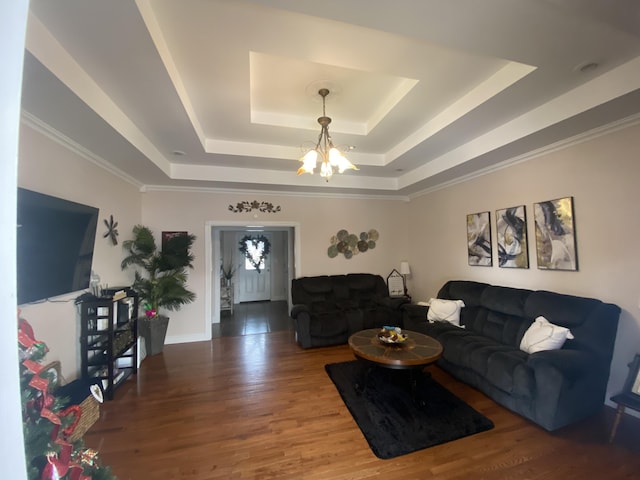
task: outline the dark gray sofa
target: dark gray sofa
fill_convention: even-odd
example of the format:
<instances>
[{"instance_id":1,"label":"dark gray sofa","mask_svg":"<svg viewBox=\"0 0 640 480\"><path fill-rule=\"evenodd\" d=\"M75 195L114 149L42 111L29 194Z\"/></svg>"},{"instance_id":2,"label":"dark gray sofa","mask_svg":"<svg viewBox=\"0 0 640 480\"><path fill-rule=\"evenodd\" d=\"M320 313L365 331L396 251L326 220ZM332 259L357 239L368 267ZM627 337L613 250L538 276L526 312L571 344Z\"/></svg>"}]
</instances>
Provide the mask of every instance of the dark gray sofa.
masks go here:
<instances>
[{"instance_id":1,"label":"dark gray sofa","mask_svg":"<svg viewBox=\"0 0 640 480\"><path fill-rule=\"evenodd\" d=\"M297 341L303 348L342 344L346 343L351 334L364 329L381 327L385 325L402 326L402 312L399 307L409 299L389 297L387 285L382 276L371 274L359 273L355 274L324 276L303 277L292 280L291 292L293 305L291 315L294 321Z\"/></svg>"},{"instance_id":2,"label":"dark gray sofa","mask_svg":"<svg viewBox=\"0 0 640 480\"><path fill-rule=\"evenodd\" d=\"M496 286L469 281L449 281L439 291L438 298L463 301L465 306L460 313L460 323L464 328L440 321L430 322L426 320L428 307L417 305L404 305L404 328L433 336L443 344L443 354L438 365L459 379L477 388L502 405L551 431L583 419L599 411L603 406L620 311L618 306L591 299L544 291L536 291ZM520 343L527 330L537 316L543 316L553 324L568 327L575 338L567 341L560 350L541 351L530 354L520 350Z\"/></svg>"}]
</instances>

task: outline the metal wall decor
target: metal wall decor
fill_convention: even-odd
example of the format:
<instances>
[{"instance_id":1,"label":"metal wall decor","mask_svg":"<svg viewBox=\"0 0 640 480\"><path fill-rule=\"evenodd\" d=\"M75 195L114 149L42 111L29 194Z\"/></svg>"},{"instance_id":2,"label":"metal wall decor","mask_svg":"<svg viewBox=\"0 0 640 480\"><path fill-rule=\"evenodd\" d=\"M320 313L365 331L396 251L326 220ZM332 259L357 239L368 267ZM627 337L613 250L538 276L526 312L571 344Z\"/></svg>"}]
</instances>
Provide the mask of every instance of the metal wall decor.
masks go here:
<instances>
[{"instance_id":1,"label":"metal wall decor","mask_svg":"<svg viewBox=\"0 0 640 480\"><path fill-rule=\"evenodd\" d=\"M110 215L110 220L108 221L105 219L103 220L105 225L107 228L107 232L103 236L103 238L109 238L114 246L118 244L118 238L119 233L117 229L118 225L118 221L114 221L113 215Z\"/></svg>"},{"instance_id":2,"label":"metal wall decor","mask_svg":"<svg viewBox=\"0 0 640 480\"><path fill-rule=\"evenodd\" d=\"M235 206L231 205L228 206L228 210L234 212L234 213L249 212L253 210L258 210L263 213L276 213L281 211L281 206L275 206L269 202L259 202L256 200L253 201L243 201L236 204Z\"/></svg>"},{"instance_id":3,"label":"metal wall decor","mask_svg":"<svg viewBox=\"0 0 640 480\"><path fill-rule=\"evenodd\" d=\"M330 244L327 253L330 258L334 258L340 254L344 255L345 259L350 259L355 255L365 252L376 247L376 243L379 238L378 230L372 229L367 232L361 232L359 236L354 234L350 234L346 229L340 229L335 236L330 237Z\"/></svg>"},{"instance_id":4,"label":"metal wall decor","mask_svg":"<svg viewBox=\"0 0 640 480\"><path fill-rule=\"evenodd\" d=\"M578 271L575 231L573 201L573 196L547 201L534 204L535 227L536 237L537 263L539 269Z\"/></svg>"}]
</instances>

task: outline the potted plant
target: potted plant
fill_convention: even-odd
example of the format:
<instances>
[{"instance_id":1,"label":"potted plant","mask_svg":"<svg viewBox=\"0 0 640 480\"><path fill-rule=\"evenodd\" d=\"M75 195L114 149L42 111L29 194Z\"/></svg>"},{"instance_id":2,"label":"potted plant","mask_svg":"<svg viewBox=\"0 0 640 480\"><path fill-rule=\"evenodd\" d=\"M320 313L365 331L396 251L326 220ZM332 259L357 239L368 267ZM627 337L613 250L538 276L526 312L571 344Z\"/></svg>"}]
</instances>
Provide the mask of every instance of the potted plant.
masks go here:
<instances>
[{"instance_id":1,"label":"potted plant","mask_svg":"<svg viewBox=\"0 0 640 480\"><path fill-rule=\"evenodd\" d=\"M153 233L148 227L137 225L133 227L133 238L122 243L127 254L120 264L123 270L131 266L137 267L132 287L139 295L140 303L144 306L145 316L138 320L138 332L144 337L147 354L152 355L162 352L169 320L167 316L161 314L161 309L178 310L195 299L195 294L186 288L187 276L187 268L193 268L192 262L194 258L190 250L195 239L195 235L185 234L171 236L163 242L162 249L158 249Z\"/></svg>"},{"instance_id":2,"label":"potted plant","mask_svg":"<svg viewBox=\"0 0 640 480\"><path fill-rule=\"evenodd\" d=\"M235 268L231 264L227 266L221 265L221 278L223 279L222 286L228 286L231 284L231 280L233 277L235 272Z\"/></svg>"}]
</instances>

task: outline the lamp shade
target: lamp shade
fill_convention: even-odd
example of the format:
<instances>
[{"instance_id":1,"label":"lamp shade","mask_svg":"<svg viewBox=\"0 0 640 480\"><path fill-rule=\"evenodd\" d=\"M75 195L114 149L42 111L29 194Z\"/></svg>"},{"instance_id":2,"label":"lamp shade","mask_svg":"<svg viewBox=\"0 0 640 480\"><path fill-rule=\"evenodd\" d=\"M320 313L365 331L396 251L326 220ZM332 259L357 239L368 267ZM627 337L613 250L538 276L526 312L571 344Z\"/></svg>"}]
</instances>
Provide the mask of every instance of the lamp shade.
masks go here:
<instances>
[{"instance_id":1,"label":"lamp shade","mask_svg":"<svg viewBox=\"0 0 640 480\"><path fill-rule=\"evenodd\" d=\"M408 262L404 261L403 260L400 264L400 273L403 275L408 275L411 273L410 268Z\"/></svg>"}]
</instances>

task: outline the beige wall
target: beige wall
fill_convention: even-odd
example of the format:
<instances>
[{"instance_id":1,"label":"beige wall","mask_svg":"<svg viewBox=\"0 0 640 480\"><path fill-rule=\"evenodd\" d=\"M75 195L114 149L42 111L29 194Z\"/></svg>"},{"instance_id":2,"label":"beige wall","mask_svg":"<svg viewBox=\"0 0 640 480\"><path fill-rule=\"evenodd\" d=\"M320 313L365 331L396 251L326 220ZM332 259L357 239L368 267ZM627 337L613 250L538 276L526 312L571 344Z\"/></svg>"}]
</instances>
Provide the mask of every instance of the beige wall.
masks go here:
<instances>
[{"instance_id":1,"label":"beige wall","mask_svg":"<svg viewBox=\"0 0 640 480\"><path fill-rule=\"evenodd\" d=\"M20 187L90 205L99 208L99 220L96 236L92 269L101 277L101 283L113 286L131 284L132 276L120 270L122 255L121 242L116 246L102 236L107 231L103 221L112 215L117 222L121 240L126 239L133 226L140 221L140 195L138 188L120 179L56 142L22 123L20 135L18 173L18 183ZM32 324L37 337L46 343L50 349L47 361L61 360L64 377L74 379L79 374L79 325L74 300L80 292L58 297L46 302L21 306L22 316Z\"/></svg>"},{"instance_id":2,"label":"beige wall","mask_svg":"<svg viewBox=\"0 0 640 480\"><path fill-rule=\"evenodd\" d=\"M640 177L640 125L633 126L413 199L410 203L394 200L276 195L258 193L174 192L152 191L140 194L136 187L116 177L23 124L20 144L19 185L101 208L93 269L110 285L131 283L131 274L120 272L121 247L112 247L103 237L103 219L112 214L119 223L120 239L127 239L135 223L148 225L159 236L162 230L186 230L198 236L194 245L195 267L189 278L190 287L197 293L197 301L172 314L167 341L204 338L206 319L206 260L205 249L212 225L271 222L295 226L299 236L297 255L300 269L296 276L365 272L386 275L405 258L412 265L408 288L415 301L431 298L446 280L456 278L527 288L539 288L598 298L619 305L622 309L609 389L611 394L620 388L627 372L626 365L640 348L640 256L636 247L640 232L640 218L636 210L640 197L635 184ZM574 196L579 272L537 270L532 203L565 196ZM51 302L23 307L23 315L33 324L38 336L50 346L49 360L61 359L65 375L74 378L79 368L77 317L73 303L74 294L57 303ZM527 208L530 270L499 269L495 255L495 210L524 204ZM495 267L468 267L466 245L466 213L491 211ZM355 233L376 228L381 235L376 248L347 260L340 256L331 260L326 254L330 237L343 228ZM266 201L282 207L279 213L232 213L227 207L246 200Z\"/></svg>"},{"instance_id":3,"label":"beige wall","mask_svg":"<svg viewBox=\"0 0 640 480\"><path fill-rule=\"evenodd\" d=\"M406 203L394 200L320 198L305 196L188 192L170 192L152 191L142 195L142 222L152 227L157 236L164 230L186 230L198 237L194 244L195 266L189 277L189 286L197 295L196 301L177 312L172 312L168 335L168 343L183 338L196 338L202 335L206 312L206 269L212 267L205 264L205 237L211 234L207 221L222 225L227 221L234 225L238 222L254 225L264 222L279 222L296 226L300 234L300 249L297 253L301 270L295 276L304 276L361 272L377 273L386 277L393 268L398 268L406 253ZM358 234L373 228L379 231L380 237L376 248L347 260L341 256L331 259L327 255L330 237L342 229ZM241 213L230 212L228 206L243 201L268 201L282 209L277 213L261 213L256 211Z\"/></svg>"},{"instance_id":4,"label":"beige wall","mask_svg":"<svg viewBox=\"0 0 640 480\"><path fill-rule=\"evenodd\" d=\"M637 184L640 179L640 126L637 125L575 145L415 199L409 205L409 259L412 270L410 290L416 300L427 299L436 295L440 286L448 279L467 279L508 286L551 290L570 294L593 297L619 305L622 309L608 393L615 393L620 389L628 371L627 364L640 349L640 252L638 248L640 233L640 191ZM579 272L537 270L533 209L533 203L573 195L574 203ZM497 267L495 220L495 210L524 204L527 212L530 268L526 270ZM493 267L467 266L466 239L466 214L490 210L492 226Z\"/></svg>"}]
</instances>

